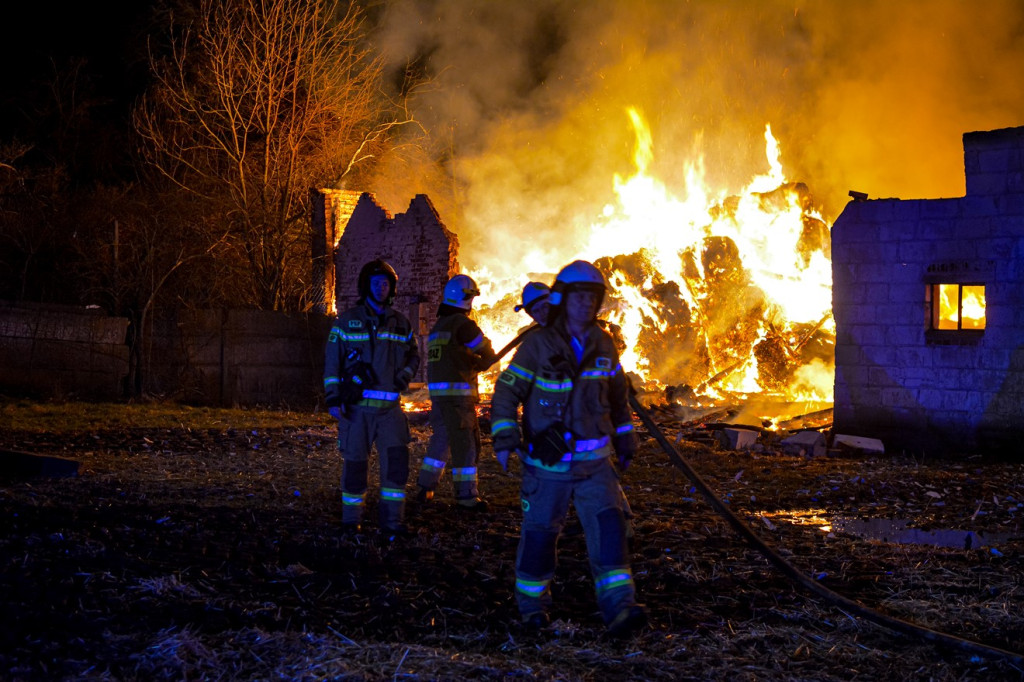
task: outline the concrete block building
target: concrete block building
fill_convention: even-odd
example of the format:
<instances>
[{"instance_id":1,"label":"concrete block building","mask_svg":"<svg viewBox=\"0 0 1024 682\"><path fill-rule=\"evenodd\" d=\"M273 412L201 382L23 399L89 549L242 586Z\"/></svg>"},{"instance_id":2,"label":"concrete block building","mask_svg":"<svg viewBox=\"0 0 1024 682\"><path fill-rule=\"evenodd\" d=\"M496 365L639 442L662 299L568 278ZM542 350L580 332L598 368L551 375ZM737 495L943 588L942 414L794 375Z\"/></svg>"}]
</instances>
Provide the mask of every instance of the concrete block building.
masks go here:
<instances>
[{"instance_id":1,"label":"concrete block building","mask_svg":"<svg viewBox=\"0 0 1024 682\"><path fill-rule=\"evenodd\" d=\"M964 134L966 195L958 198L910 200L854 198L834 223L832 230L833 304L837 332L834 424L836 432L882 438L888 452L1019 453L1024 431L1024 127Z\"/></svg>"}]
</instances>

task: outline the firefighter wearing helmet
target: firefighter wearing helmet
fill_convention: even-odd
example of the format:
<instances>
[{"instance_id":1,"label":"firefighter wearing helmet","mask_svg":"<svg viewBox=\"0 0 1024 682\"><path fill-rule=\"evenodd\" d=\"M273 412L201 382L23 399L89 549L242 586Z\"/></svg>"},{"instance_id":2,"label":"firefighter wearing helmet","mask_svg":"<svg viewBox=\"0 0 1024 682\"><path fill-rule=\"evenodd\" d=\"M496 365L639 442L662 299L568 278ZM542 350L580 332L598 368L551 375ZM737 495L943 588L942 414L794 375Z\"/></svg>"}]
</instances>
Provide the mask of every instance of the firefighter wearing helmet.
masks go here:
<instances>
[{"instance_id":1,"label":"firefighter wearing helmet","mask_svg":"<svg viewBox=\"0 0 1024 682\"><path fill-rule=\"evenodd\" d=\"M541 282L531 281L526 284L522 292L522 303L513 307L516 312L523 310L539 325L544 326L547 322L550 306L550 288Z\"/></svg>"},{"instance_id":2,"label":"firefighter wearing helmet","mask_svg":"<svg viewBox=\"0 0 1024 682\"><path fill-rule=\"evenodd\" d=\"M427 373L431 407L429 418L432 432L418 477L419 490L417 498L421 503L431 501L440 478L450 459L452 479L458 510L486 511L487 503L479 497L477 467L482 441L475 407L479 401L477 375L497 360L492 346L479 327L469 316L474 298L480 294L476 283L470 276L460 274L451 278L444 287L443 300L438 310L438 318L429 335Z\"/></svg>"},{"instance_id":3,"label":"firefighter wearing helmet","mask_svg":"<svg viewBox=\"0 0 1024 682\"><path fill-rule=\"evenodd\" d=\"M605 278L592 263L576 260L560 270L550 294L551 315L547 325L528 334L497 383L492 401L492 431L495 454L506 471L510 454L516 452L522 463L521 499L523 519L516 561L516 597L523 624L532 629L544 628L550 621L551 583L555 573L557 541L572 501L583 526L600 610L610 635L627 636L646 624L646 611L636 601L634 583L628 558L624 496L613 461L625 471L637 449L628 399L628 386L613 339L598 323L596 316L606 292ZM518 407L522 406L522 426L517 421Z\"/></svg>"},{"instance_id":4,"label":"firefighter wearing helmet","mask_svg":"<svg viewBox=\"0 0 1024 682\"><path fill-rule=\"evenodd\" d=\"M326 343L324 383L326 401L330 414L338 420L338 446L343 455L342 478L342 524L347 531L360 531L368 487L368 461L371 448L375 443L379 459L380 485L379 521L383 532L393 535L406 532L404 521L406 489L409 476L409 427L400 405L400 393L407 388L421 363L417 343L409 320L391 307L395 299L398 277L392 266L378 258L366 264L360 271L357 282L359 299L356 305L339 314Z\"/></svg>"}]
</instances>

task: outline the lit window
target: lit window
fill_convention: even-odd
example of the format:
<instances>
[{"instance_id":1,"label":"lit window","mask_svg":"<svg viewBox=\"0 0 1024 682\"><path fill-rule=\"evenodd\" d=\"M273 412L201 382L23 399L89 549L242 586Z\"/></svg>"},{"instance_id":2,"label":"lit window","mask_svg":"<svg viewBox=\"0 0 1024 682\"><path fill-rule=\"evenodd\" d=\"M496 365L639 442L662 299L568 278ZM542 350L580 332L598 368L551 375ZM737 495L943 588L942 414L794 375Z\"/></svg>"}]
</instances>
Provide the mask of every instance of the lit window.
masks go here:
<instances>
[{"instance_id":1,"label":"lit window","mask_svg":"<svg viewBox=\"0 0 1024 682\"><path fill-rule=\"evenodd\" d=\"M929 285L928 290L930 317L930 328L936 330L984 330L986 322L986 308L985 287L981 284L949 284L941 283Z\"/></svg>"}]
</instances>

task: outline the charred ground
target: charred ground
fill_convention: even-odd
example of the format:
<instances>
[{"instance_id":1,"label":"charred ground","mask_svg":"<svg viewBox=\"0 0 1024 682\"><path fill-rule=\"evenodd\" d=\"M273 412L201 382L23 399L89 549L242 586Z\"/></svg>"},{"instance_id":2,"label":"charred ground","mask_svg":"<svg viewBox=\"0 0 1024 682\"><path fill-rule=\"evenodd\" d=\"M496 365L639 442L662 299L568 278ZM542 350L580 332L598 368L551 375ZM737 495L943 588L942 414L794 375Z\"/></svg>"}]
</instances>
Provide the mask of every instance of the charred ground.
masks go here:
<instances>
[{"instance_id":1,"label":"charred ground","mask_svg":"<svg viewBox=\"0 0 1024 682\"><path fill-rule=\"evenodd\" d=\"M391 541L376 530L372 502L364 532L351 537L340 532L339 461L329 420L321 415L176 412L171 427L136 410L129 419L60 424L59 407L26 422L38 405L4 403L0 447L74 458L82 463L78 478L6 479L0 485L2 619L0 626L0 667L6 679L734 679L869 680L913 677L946 680L1021 676L1021 671L1001 659L978 659L894 634L799 592L717 517L649 437L623 481L636 517L632 556L638 591L651 612L651 627L625 643L606 639L596 610L582 536L567 535L560 544L552 629L537 636L520 630L511 593L519 517L516 475L502 472L485 446L480 485L492 508L483 514L458 513L444 484L433 506L409 509L414 536ZM845 596L905 620L1014 651L1024 650L1021 539L967 549L877 542L788 521L779 512L818 510L820 516L906 518L920 526L1006 533L1021 537L1024 493L1021 464L970 457L941 461L906 458L793 457L766 446L759 452L730 452L691 442L683 425L666 422L665 430L704 479L773 546L804 571ZM429 433L421 415L413 415L413 467L418 467Z\"/></svg>"}]
</instances>

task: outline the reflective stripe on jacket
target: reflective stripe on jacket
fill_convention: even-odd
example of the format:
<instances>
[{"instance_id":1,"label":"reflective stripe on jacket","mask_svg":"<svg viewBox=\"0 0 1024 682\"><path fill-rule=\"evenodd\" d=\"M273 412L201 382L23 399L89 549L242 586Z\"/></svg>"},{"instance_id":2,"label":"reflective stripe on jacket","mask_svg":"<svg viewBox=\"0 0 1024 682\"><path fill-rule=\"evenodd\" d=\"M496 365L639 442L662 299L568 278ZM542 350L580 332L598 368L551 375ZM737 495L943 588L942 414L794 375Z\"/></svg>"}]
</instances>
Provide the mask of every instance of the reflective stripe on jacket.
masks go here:
<instances>
[{"instance_id":1,"label":"reflective stripe on jacket","mask_svg":"<svg viewBox=\"0 0 1024 682\"><path fill-rule=\"evenodd\" d=\"M432 328L428 340L427 376L429 393L432 400L440 398L478 399L478 373L494 362L496 356L490 343L476 323L463 313L459 312L441 316Z\"/></svg>"},{"instance_id":2,"label":"reflective stripe on jacket","mask_svg":"<svg viewBox=\"0 0 1024 682\"><path fill-rule=\"evenodd\" d=\"M364 387L358 407L389 408L399 404L400 389L395 376L404 371L410 377L414 376L420 364L418 346L409 321L403 314L388 308L381 317L363 302L340 313L329 334L325 351L324 390L327 406L341 405L340 387L346 377L351 377L354 369L360 362L370 364L377 383Z\"/></svg>"},{"instance_id":3,"label":"reflective stripe on jacket","mask_svg":"<svg viewBox=\"0 0 1024 682\"><path fill-rule=\"evenodd\" d=\"M517 449L523 453L527 464L555 470L566 470L571 462L601 458L612 454L612 445L621 447L617 437L630 439L629 444L634 447L632 415L628 402L628 387L612 337L594 324L589 330L582 354L582 364L577 361L564 320L559 318L553 326L539 329L526 337L496 384L491 409L493 443L495 451ZM532 437L560 421L569 433L568 442L572 450L561 462L552 467L546 467L529 455L529 448L524 446ZM523 405L522 432L517 422L517 407Z\"/></svg>"}]
</instances>

